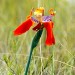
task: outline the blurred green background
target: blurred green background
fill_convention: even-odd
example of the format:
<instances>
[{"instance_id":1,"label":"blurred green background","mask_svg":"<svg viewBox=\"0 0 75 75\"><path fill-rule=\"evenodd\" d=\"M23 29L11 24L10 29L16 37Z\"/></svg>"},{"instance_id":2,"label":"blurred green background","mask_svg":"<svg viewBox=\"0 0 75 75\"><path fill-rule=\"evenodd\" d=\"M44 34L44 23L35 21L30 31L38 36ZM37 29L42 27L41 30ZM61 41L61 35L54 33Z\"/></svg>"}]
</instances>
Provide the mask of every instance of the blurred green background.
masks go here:
<instances>
[{"instance_id":1,"label":"blurred green background","mask_svg":"<svg viewBox=\"0 0 75 75\"><path fill-rule=\"evenodd\" d=\"M75 75L75 1L73 0L40 0L40 6L43 6L45 9L45 14L47 15L49 14L48 11L50 8L54 8L56 11L56 15L53 19L54 23L54 33L56 41L56 44L53 46L45 46L45 40L46 34L44 29L44 31L41 40L42 41L41 45L42 49L40 53L40 42L38 45L35 49L33 53L32 59L28 73L28 75ZM32 31L32 29L26 33L20 36L16 37L13 34L13 30L20 24L24 21L25 21L27 15L28 16L32 7L37 8L38 6L38 0L0 0L0 75L22 75L24 74L24 70L27 62L28 56L29 55L31 42L33 37L36 33L37 32Z\"/></svg>"}]
</instances>

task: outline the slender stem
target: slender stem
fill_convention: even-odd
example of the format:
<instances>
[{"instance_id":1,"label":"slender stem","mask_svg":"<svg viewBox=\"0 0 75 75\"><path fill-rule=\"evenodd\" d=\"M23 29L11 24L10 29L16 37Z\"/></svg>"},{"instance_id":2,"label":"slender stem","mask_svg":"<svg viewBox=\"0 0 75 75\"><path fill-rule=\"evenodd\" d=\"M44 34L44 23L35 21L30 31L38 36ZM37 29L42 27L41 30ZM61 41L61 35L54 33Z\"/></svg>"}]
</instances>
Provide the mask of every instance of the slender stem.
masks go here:
<instances>
[{"instance_id":1,"label":"slender stem","mask_svg":"<svg viewBox=\"0 0 75 75\"><path fill-rule=\"evenodd\" d=\"M30 63L33 50L32 47L30 51L29 57L26 68L25 73L24 75L27 75L28 70Z\"/></svg>"},{"instance_id":2,"label":"slender stem","mask_svg":"<svg viewBox=\"0 0 75 75\"><path fill-rule=\"evenodd\" d=\"M42 75L42 64L43 66L42 61L42 57L41 46L41 37L40 40L40 51L41 63L41 75ZM38 9L40 6L44 6L41 4L43 3L42 0L38 0Z\"/></svg>"},{"instance_id":3,"label":"slender stem","mask_svg":"<svg viewBox=\"0 0 75 75\"><path fill-rule=\"evenodd\" d=\"M54 75L54 49L52 52L52 75Z\"/></svg>"},{"instance_id":4,"label":"slender stem","mask_svg":"<svg viewBox=\"0 0 75 75\"><path fill-rule=\"evenodd\" d=\"M38 9L40 6L40 0L38 0Z\"/></svg>"},{"instance_id":5,"label":"slender stem","mask_svg":"<svg viewBox=\"0 0 75 75\"><path fill-rule=\"evenodd\" d=\"M38 0L38 9L40 7L44 7L44 0Z\"/></svg>"},{"instance_id":6,"label":"slender stem","mask_svg":"<svg viewBox=\"0 0 75 75\"><path fill-rule=\"evenodd\" d=\"M53 48L52 55L52 75L54 75L54 50ZM55 0L54 5L54 9L56 9L56 0ZM55 16L54 18L54 24L55 22Z\"/></svg>"},{"instance_id":7,"label":"slender stem","mask_svg":"<svg viewBox=\"0 0 75 75\"><path fill-rule=\"evenodd\" d=\"M42 61L42 54L41 47L42 49L41 44L41 37L40 40L40 51L41 63L41 75L42 75L42 64L43 66Z\"/></svg>"}]
</instances>

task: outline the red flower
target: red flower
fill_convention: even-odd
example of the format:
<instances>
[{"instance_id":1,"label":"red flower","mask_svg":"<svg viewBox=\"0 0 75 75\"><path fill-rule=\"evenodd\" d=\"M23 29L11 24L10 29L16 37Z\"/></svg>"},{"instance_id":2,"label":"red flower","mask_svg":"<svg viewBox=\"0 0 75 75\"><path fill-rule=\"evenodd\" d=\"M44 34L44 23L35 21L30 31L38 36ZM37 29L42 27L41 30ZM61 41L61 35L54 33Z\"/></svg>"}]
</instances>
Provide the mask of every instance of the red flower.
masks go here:
<instances>
[{"instance_id":1,"label":"red flower","mask_svg":"<svg viewBox=\"0 0 75 75\"><path fill-rule=\"evenodd\" d=\"M53 29L53 25L54 25L52 21L50 21L48 22L38 23L33 29L33 30L38 31L40 29L41 29L45 28L47 33L46 39L46 43L45 41L46 45L50 45L55 44L55 40L52 29ZM30 18L28 19L24 22L15 30L14 31L14 35L20 35L24 33L30 29L30 28L33 24L33 20Z\"/></svg>"}]
</instances>

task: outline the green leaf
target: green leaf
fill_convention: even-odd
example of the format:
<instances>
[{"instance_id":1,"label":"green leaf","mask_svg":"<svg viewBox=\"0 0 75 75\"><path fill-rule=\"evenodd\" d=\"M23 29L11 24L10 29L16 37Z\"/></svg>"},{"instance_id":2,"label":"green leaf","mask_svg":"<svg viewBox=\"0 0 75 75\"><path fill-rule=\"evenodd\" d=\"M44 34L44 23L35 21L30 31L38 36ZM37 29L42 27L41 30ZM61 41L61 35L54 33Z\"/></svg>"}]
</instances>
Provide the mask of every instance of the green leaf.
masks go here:
<instances>
[{"instance_id":1,"label":"green leaf","mask_svg":"<svg viewBox=\"0 0 75 75\"><path fill-rule=\"evenodd\" d=\"M32 41L31 48L30 52L29 57L26 68L25 73L24 75L28 75L27 74L29 67L30 63L33 50L37 45L39 41L43 31L43 29L42 29L38 31L34 37Z\"/></svg>"},{"instance_id":2,"label":"green leaf","mask_svg":"<svg viewBox=\"0 0 75 75\"><path fill-rule=\"evenodd\" d=\"M32 41L31 49L35 48L37 45L39 41L42 34L43 29L42 29L38 31L34 37Z\"/></svg>"}]
</instances>

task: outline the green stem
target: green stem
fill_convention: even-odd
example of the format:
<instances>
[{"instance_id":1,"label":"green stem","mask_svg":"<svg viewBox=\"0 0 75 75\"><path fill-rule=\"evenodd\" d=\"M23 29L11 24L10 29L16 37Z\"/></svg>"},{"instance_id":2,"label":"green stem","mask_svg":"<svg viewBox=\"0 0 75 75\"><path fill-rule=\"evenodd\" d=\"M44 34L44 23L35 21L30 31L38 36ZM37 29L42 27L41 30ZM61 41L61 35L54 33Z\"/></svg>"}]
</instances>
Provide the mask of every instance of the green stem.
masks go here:
<instances>
[{"instance_id":1,"label":"green stem","mask_svg":"<svg viewBox=\"0 0 75 75\"><path fill-rule=\"evenodd\" d=\"M31 58L33 50L37 45L42 34L43 30L44 29L42 29L38 31L34 37L32 41L30 52L27 64L26 69L24 75L27 75L29 67L31 60Z\"/></svg>"},{"instance_id":2,"label":"green stem","mask_svg":"<svg viewBox=\"0 0 75 75\"><path fill-rule=\"evenodd\" d=\"M32 48L30 51L30 53L29 58L27 63L26 70L24 75L27 75L28 70L30 63L33 50Z\"/></svg>"},{"instance_id":3,"label":"green stem","mask_svg":"<svg viewBox=\"0 0 75 75\"><path fill-rule=\"evenodd\" d=\"M54 75L54 49L52 52L52 75Z\"/></svg>"}]
</instances>

